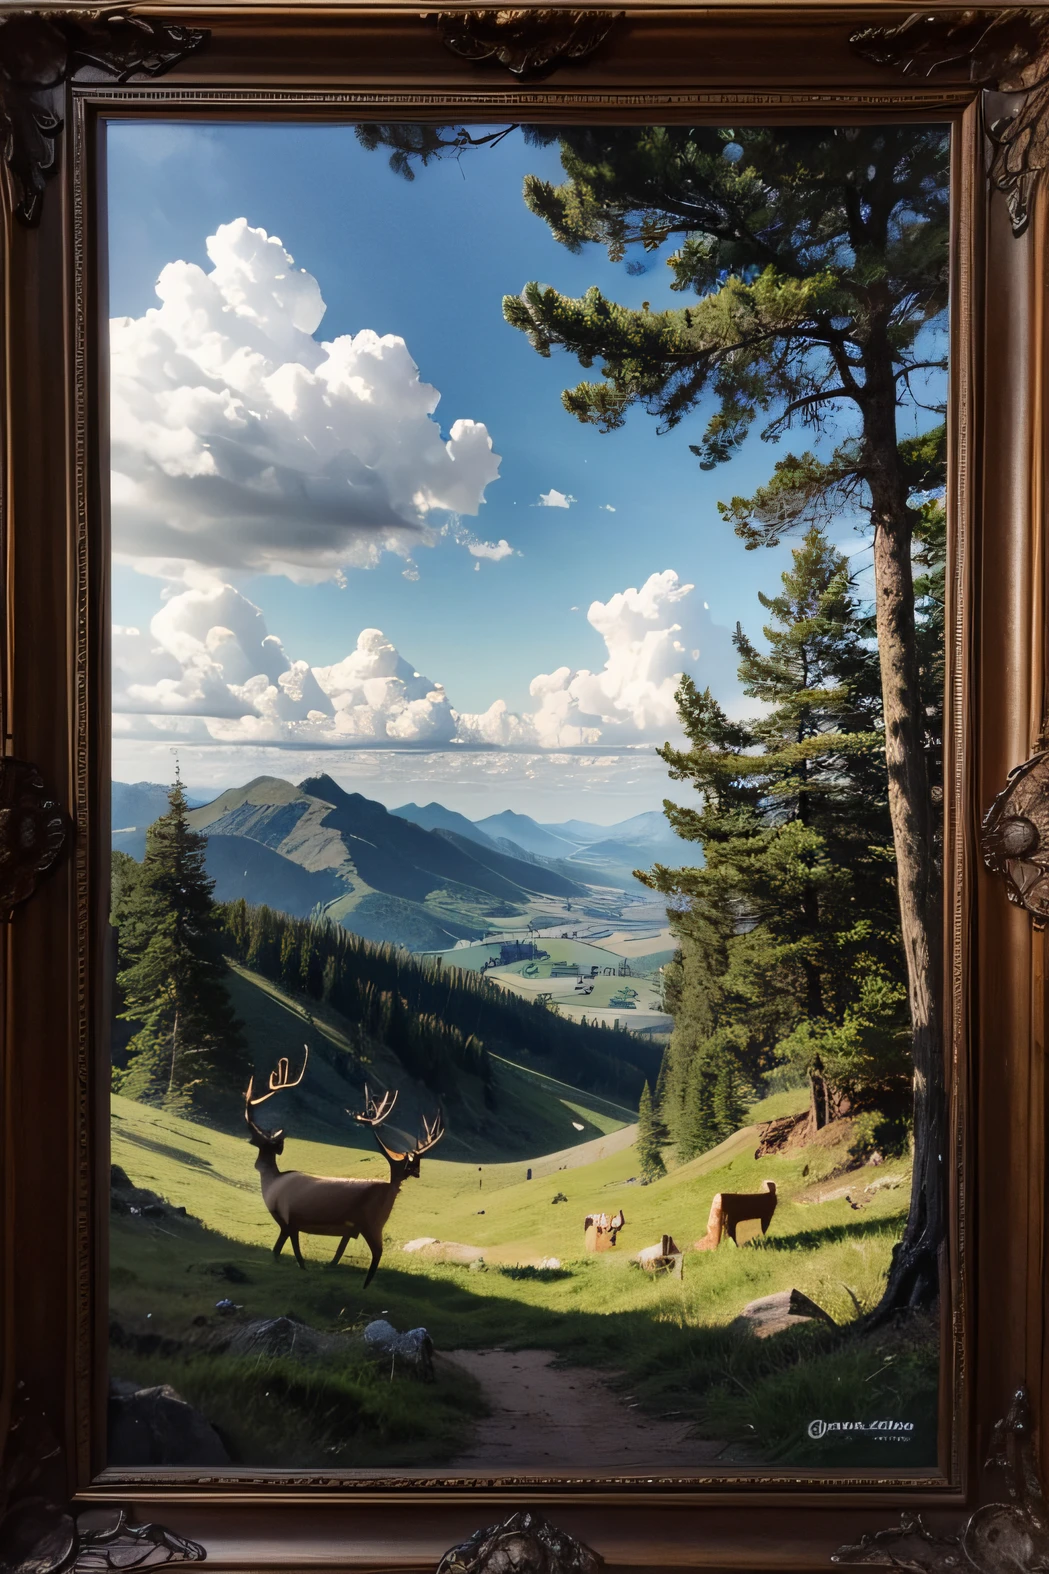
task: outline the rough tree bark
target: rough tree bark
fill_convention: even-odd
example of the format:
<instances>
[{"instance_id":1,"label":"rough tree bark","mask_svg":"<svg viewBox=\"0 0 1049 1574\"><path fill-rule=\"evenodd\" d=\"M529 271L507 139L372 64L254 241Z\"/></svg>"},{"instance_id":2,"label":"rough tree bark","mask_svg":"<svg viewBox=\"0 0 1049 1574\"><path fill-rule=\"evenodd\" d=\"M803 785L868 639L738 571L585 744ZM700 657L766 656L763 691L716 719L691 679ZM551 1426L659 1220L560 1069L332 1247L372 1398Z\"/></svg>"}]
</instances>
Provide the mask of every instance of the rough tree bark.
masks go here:
<instances>
[{"instance_id":1,"label":"rough tree bark","mask_svg":"<svg viewBox=\"0 0 1049 1574\"><path fill-rule=\"evenodd\" d=\"M885 1291L870 1320L875 1323L902 1309L931 1304L939 1289L939 1254L945 1232L944 1160L946 1111L940 994L942 969L941 900L930 790L925 755L911 557L913 519L897 457L896 404L891 365L887 354L873 368L868 360L864 405L864 428L872 502L877 634L882 684L889 808L895 847L898 897L912 1031L914 1102L914 1147L911 1203L904 1234L894 1251Z\"/></svg>"}]
</instances>

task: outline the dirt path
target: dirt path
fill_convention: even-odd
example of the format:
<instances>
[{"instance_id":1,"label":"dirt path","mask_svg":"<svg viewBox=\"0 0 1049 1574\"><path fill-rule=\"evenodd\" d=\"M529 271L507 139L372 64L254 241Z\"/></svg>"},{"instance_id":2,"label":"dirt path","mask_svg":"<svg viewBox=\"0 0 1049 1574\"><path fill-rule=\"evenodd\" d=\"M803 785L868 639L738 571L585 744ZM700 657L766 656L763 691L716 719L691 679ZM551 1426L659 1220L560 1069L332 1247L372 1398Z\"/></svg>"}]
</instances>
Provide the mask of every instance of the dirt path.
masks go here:
<instances>
[{"instance_id":1,"label":"dirt path","mask_svg":"<svg viewBox=\"0 0 1049 1574\"><path fill-rule=\"evenodd\" d=\"M527 1467L551 1469L652 1470L695 1467L713 1459L720 1444L687 1439L688 1423L645 1418L624 1399L612 1394L599 1371L583 1367L555 1368L553 1351L531 1350L512 1352L495 1349L487 1351L452 1351L444 1358L467 1371L482 1384L493 1414L479 1422L471 1449L451 1461L452 1467Z\"/></svg>"}]
</instances>

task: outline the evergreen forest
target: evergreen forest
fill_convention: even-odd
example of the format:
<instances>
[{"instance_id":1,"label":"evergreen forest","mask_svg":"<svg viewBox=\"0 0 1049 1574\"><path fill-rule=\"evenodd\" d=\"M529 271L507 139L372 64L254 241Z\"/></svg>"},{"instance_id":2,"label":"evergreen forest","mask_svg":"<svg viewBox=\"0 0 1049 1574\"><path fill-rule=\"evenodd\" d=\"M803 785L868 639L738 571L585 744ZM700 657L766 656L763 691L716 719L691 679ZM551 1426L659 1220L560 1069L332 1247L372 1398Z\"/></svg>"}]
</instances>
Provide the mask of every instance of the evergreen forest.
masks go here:
<instances>
[{"instance_id":1,"label":"evergreen forest","mask_svg":"<svg viewBox=\"0 0 1049 1574\"><path fill-rule=\"evenodd\" d=\"M360 1065L366 1066L376 1045L389 1051L407 1074L439 1097L454 1094L460 1073L481 1078L490 1108L497 1100L489 1052L517 1061L539 1062L562 1080L636 1104L646 1076L654 1078L661 1052L644 1038L608 1026L564 1020L549 1004L507 993L481 975L367 941L324 918L296 919L267 907L216 903L204 863L207 836L187 826L185 792L177 779L170 793L169 812L150 827L143 863L117 851L113 856L112 922L118 934L117 1019L134 1029L115 1049L114 1089L130 1097L175 1108L235 1106L253 1066L243 1030L233 1014L223 980L230 957L306 1001L325 1001L356 1031Z\"/></svg>"},{"instance_id":2,"label":"evergreen forest","mask_svg":"<svg viewBox=\"0 0 1049 1574\"><path fill-rule=\"evenodd\" d=\"M703 850L692 867L656 868L643 877L666 896L680 947L666 974L666 996L675 1024L658 1083L658 1114L680 1158L687 1159L714 1146L738 1128L748 1101L768 1080L805 1079L810 1095L801 1140L848 1113L866 1153L902 1151L909 1139L913 1069L892 830L889 817L880 683L869 615L853 592L847 559L812 525L795 551L778 595L761 597L769 618L763 651L738 627L735 636L741 681L760 709L751 722L730 721L711 694L685 679L677 695L688 746L661 749L672 780L695 790L694 804L667 803L666 812L679 836ZM932 503L921 517L920 627L928 672L927 740L930 774L939 770L938 653L942 647L943 513Z\"/></svg>"}]
</instances>

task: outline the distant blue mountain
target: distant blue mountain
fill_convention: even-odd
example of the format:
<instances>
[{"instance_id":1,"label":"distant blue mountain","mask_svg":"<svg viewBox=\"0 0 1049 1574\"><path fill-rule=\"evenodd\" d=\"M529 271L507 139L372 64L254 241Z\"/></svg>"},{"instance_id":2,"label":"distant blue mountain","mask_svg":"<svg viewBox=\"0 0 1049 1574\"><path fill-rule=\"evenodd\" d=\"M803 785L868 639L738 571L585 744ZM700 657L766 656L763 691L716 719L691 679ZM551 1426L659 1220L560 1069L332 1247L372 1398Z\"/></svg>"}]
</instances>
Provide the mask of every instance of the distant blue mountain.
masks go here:
<instances>
[{"instance_id":1,"label":"distant blue mountain","mask_svg":"<svg viewBox=\"0 0 1049 1574\"><path fill-rule=\"evenodd\" d=\"M303 917L319 909L355 933L415 949L439 949L484 932L494 919L521 919L537 896L585 901L589 885L633 889L632 870L654 864L694 862L698 851L674 839L662 815L654 811L606 828L568 821L586 829L587 838L562 836L523 814L505 811L476 823L438 803L404 805L393 812L321 775L295 787L280 778L260 778L192 810L189 824L208 833L207 867L221 901L240 897ZM160 784L113 783L113 848L142 859L148 826L168 809L168 790Z\"/></svg>"},{"instance_id":2,"label":"distant blue mountain","mask_svg":"<svg viewBox=\"0 0 1049 1574\"><path fill-rule=\"evenodd\" d=\"M662 810L653 810L641 813L607 827L604 834L605 838L633 842L664 841L669 837L676 838Z\"/></svg>"},{"instance_id":3,"label":"distant blue mountain","mask_svg":"<svg viewBox=\"0 0 1049 1574\"><path fill-rule=\"evenodd\" d=\"M506 810L501 813L489 816L475 823L485 834L496 841L509 840L528 852L551 858L569 858L579 847L578 841L554 834L540 825L529 816Z\"/></svg>"},{"instance_id":4,"label":"distant blue mountain","mask_svg":"<svg viewBox=\"0 0 1049 1574\"><path fill-rule=\"evenodd\" d=\"M570 820L557 824L545 824L540 828L557 836L586 845L606 841L614 841L635 844L657 843L662 844L676 839L662 810L644 811L622 821L607 826L578 820Z\"/></svg>"},{"instance_id":5,"label":"distant blue mountain","mask_svg":"<svg viewBox=\"0 0 1049 1574\"><path fill-rule=\"evenodd\" d=\"M130 784L113 781L111 785L111 827L113 831L135 828L143 830L157 819L167 813L169 788L160 784L145 782ZM204 804L207 799L186 794L190 808Z\"/></svg>"},{"instance_id":6,"label":"distant blue mountain","mask_svg":"<svg viewBox=\"0 0 1049 1574\"><path fill-rule=\"evenodd\" d=\"M140 862L145 856L146 826L115 830L111 833L111 849L115 852L125 852Z\"/></svg>"},{"instance_id":7,"label":"distant blue mountain","mask_svg":"<svg viewBox=\"0 0 1049 1574\"><path fill-rule=\"evenodd\" d=\"M600 840L607 836L610 827L572 819L561 823L542 824L540 828L566 840L584 844L591 841Z\"/></svg>"},{"instance_id":8,"label":"distant blue mountain","mask_svg":"<svg viewBox=\"0 0 1049 1574\"><path fill-rule=\"evenodd\" d=\"M434 801L424 806L419 806L414 803L405 804L391 811L395 815L428 830L448 831L467 838L493 851L497 851L496 842L466 817Z\"/></svg>"}]
</instances>

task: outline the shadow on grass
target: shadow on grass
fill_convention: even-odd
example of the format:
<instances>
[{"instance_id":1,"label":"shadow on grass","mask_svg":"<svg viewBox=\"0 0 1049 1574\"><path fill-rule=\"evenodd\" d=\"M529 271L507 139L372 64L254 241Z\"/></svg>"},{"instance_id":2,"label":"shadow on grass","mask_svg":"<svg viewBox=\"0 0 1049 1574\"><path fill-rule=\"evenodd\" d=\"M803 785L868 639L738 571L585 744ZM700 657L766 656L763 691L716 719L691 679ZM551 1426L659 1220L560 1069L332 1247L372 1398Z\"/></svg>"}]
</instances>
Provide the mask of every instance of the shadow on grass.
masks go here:
<instances>
[{"instance_id":1,"label":"shadow on grass","mask_svg":"<svg viewBox=\"0 0 1049 1574\"><path fill-rule=\"evenodd\" d=\"M563 1268L547 1268L530 1265L496 1265L491 1271L497 1272L500 1276L512 1280L545 1283L553 1283L574 1278L573 1270Z\"/></svg>"},{"instance_id":2,"label":"shadow on grass","mask_svg":"<svg viewBox=\"0 0 1049 1574\"><path fill-rule=\"evenodd\" d=\"M217 1171L210 1160L184 1149L156 1139L149 1138L130 1130L124 1130L120 1132L121 1139L136 1147L141 1148L183 1164L190 1168L208 1171L218 1180L228 1179Z\"/></svg>"},{"instance_id":3,"label":"shadow on grass","mask_svg":"<svg viewBox=\"0 0 1049 1574\"><path fill-rule=\"evenodd\" d=\"M475 1417L485 1411L484 1395L467 1381L422 1385L401 1374L376 1386L372 1366L361 1363L359 1333L379 1316L401 1329L425 1325L439 1351L460 1348L549 1349L564 1363L595 1367L612 1388L627 1390L645 1412L692 1423L695 1436L722 1442L732 1463L870 1468L915 1469L934 1463L938 1348L935 1324L908 1323L873 1336L853 1327L798 1326L761 1341L744 1325L683 1325L656 1295L650 1304L610 1313L572 1306L568 1280L584 1295L596 1268L588 1260L555 1270L503 1269L499 1280L560 1287L556 1307L496 1291L488 1276L446 1266L411 1272L385 1261L367 1291L359 1261L300 1270L291 1259L274 1260L267 1248L241 1245L188 1219L160 1233L150 1220L119 1218L111 1229L112 1313L120 1326L113 1354L112 1375L153 1383L170 1382L236 1438L237 1463L282 1466L358 1465L366 1460L393 1466L443 1462L463 1452ZM349 1335L346 1360L326 1373L312 1368L308 1383L295 1362L245 1381L244 1366L214 1347L237 1322L289 1314L321 1330ZM882 1415L919 1422L906 1449L855 1436L809 1440L809 1420L869 1421ZM893 1230L895 1220L857 1221L763 1243L764 1250L804 1249ZM216 1312L220 1285L206 1279L231 1267L246 1275L242 1307L230 1318ZM351 1438L339 1432L352 1408L358 1417Z\"/></svg>"},{"instance_id":4,"label":"shadow on grass","mask_svg":"<svg viewBox=\"0 0 1049 1574\"><path fill-rule=\"evenodd\" d=\"M739 1248L753 1247L761 1251L784 1252L814 1251L827 1246L874 1237L898 1233L905 1221L906 1213L901 1212L798 1231L791 1234L757 1236L746 1242Z\"/></svg>"}]
</instances>

